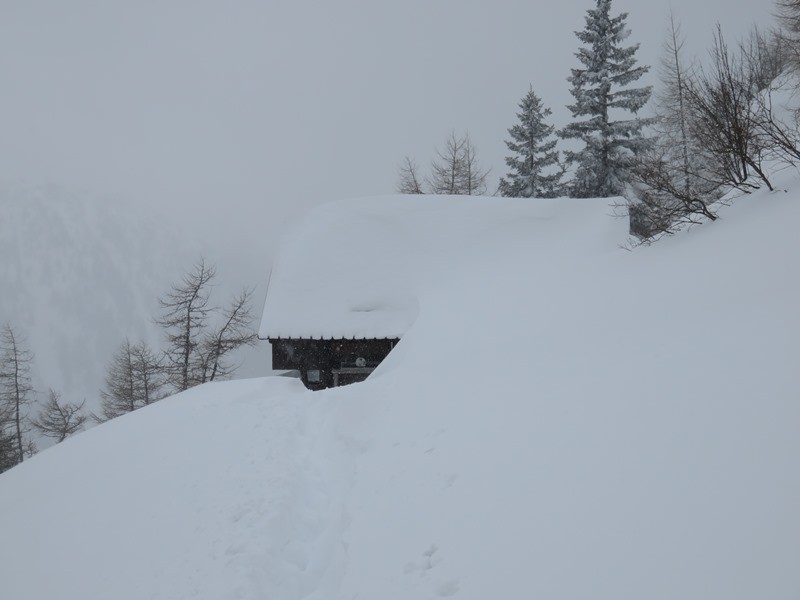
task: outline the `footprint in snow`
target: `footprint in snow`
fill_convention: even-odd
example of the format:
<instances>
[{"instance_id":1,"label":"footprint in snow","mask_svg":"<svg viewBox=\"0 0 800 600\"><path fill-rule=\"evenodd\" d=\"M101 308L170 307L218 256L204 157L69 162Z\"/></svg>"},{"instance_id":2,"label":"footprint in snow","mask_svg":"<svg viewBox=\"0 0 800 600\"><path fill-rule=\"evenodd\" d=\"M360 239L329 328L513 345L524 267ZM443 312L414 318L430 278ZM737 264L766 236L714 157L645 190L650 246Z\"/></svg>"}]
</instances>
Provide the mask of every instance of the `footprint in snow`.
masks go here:
<instances>
[{"instance_id":1,"label":"footprint in snow","mask_svg":"<svg viewBox=\"0 0 800 600\"><path fill-rule=\"evenodd\" d=\"M457 580L450 580L443 583L437 587L436 592L440 597L449 597L453 596L458 593L460 588L459 584Z\"/></svg>"}]
</instances>

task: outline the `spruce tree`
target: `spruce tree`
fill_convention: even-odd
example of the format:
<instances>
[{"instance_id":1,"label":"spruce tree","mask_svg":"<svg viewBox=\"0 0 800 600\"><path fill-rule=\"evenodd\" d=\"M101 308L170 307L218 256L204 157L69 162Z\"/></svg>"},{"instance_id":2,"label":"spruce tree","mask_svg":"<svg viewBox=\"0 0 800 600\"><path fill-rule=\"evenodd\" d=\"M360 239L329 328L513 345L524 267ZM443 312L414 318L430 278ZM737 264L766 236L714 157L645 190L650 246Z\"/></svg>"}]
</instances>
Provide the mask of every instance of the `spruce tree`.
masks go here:
<instances>
[{"instance_id":1,"label":"spruce tree","mask_svg":"<svg viewBox=\"0 0 800 600\"><path fill-rule=\"evenodd\" d=\"M514 155L506 157L505 161L510 170L506 177L501 179L499 189L501 195L513 197L555 197L558 193L558 189L562 173L559 163L559 154L555 148L557 141L554 137L554 127L544 122L550 116L552 111L544 106L541 100L531 88L519 104L520 111L517 116L520 122L508 130L511 139L505 142L508 148Z\"/></svg>"},{"instance_id":2,"label":"spruce tree","mask_svg":"<svg viewBox=\"0 0 800 600\"><path fill-rule=\"evenodd\" d=\"M636 113L648 102L652 87L628 87L650 69L646 66L637 66L635 56L639 44L623 47L623 43L630 33L626 26L627 12L615 17L610 16L611 0L596 0L596 8L587 11L585 29L574 33L584 45L576 54L583 68L573 69L568 80L572 85L571 93L576 102L569 107L574 120L558 133L563 138L580 140L583 144L582 150L565 152L568 163L577 165L569 193L575 197L608 197L622 194L636 155L646 144L641 129L652 120L635 117ZM632 113L631 119L612 120L612 110L614 115Z\"/></svg>"}]
</instances>

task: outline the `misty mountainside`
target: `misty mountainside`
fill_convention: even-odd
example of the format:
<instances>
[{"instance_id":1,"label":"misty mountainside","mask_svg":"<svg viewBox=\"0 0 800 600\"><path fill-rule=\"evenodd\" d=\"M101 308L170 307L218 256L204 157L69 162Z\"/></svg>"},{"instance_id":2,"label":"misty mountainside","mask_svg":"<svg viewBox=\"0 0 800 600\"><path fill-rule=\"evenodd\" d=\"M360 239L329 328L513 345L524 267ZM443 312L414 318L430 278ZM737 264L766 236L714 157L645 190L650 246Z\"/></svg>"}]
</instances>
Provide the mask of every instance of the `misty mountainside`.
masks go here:
<instances>
[{"instance_id":1,"label":"misty mountainside","mask_svg":"<svg viewBox=\"0 0 800 600\"><path fill-rule=\"evenodd\" d=\"M311 393L292 378L268 377L204 384L83 432L0 475L0 566L4 594L16 600L156 599L399 600L522 598L629 600L793 598L800 587L800 468L800 370L800 283L794 273L800 246L795 231L800 214L797 174L788 169L776 177L777 192L759 191L736 199L716 220L647 246L629 247L626 220L611 218L607 199L499 200L495 198L431 197L404 204L399 197L344 201L314 211L285 239L312 264L320 248L298 243L298 232L357 246L352 228L375 233L385 247L361 255L364 274L402 284L386 292L415 298L415 318L394 350L365 382ZM371 292L341 278L354 303ZM392 256L393 268L381 272L380 254ZM421 248L409 242L422 234Z\"/></svg>"},{"instance_id":2,"label":"misty mountainside","mask_svg":"<svg viewBox=\"0 0 800 600\"><path fill-rule=\"evenodd\" d=\"M126 337L157 345L160 335L152 320L158 309L157 299L199 254L192 252L182 233L158 218L120 200L87 195L55 186L26 187L5 185L0 190L0 322L11 324L34 355L33 372L35 387L42 394L52 387L72 402L87 399L87 408L94 409L109 358Z\"/></svg>"}]
</instances>

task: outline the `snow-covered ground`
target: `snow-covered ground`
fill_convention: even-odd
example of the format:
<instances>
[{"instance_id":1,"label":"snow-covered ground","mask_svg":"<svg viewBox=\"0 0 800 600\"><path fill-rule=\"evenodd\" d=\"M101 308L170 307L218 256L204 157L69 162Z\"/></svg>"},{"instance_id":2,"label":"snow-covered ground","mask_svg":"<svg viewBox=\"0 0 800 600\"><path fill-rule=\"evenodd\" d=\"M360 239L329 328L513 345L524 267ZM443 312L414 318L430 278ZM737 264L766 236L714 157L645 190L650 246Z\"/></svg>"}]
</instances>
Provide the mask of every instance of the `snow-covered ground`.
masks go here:
<instances>
[{"instance_id":1,"label":"snow-covered ground","mask_svg":"<svg viewBox=\"0 0 800 600\"><path fill-rule=\"evenodd\" d=\"M426 276L404 278L403 296L414 298L414 320L398 346L368 381L347 387L311 393L290 378L254 379L201 386L77 436L0 476L0 577L4 598L25 599L372 599L602 598L617 599L795 598L800 590L800 368L800 282L797 278L799 194L779 192L741 198L716 222L632 251L626 250L626 221L612 218L603 200L552 200L518 205L496 199L470 200L431 198L429 212L409 204L407 236L432 231L430 215L440 201L452 218L436 220L442 235L423 235ZM309 217L323 233L333 228L340 214L363 218L365 201L338 203L326 225L325 208ZM398 201L385 198L370 208L380 223L390 222ZM789 174L778 184L798 186Z\"/></svg>"}]
</instances>

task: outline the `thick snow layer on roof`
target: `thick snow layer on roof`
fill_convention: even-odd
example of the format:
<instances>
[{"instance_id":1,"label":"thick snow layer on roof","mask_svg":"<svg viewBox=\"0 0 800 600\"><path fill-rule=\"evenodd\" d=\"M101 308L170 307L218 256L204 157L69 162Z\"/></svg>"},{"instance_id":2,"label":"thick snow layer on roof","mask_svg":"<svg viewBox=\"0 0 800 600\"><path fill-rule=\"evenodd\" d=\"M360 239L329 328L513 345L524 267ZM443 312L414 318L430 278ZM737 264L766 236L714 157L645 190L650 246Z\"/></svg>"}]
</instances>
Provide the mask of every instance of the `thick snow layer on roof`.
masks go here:
<instances>
[{"instance_id":1,"label":"thick snow layer on roof","mask_svg":"<svg viewBox=\"0 0 800 600\"><path fill-rule=\"evenodd\" d=\"M553 251L560 246L595 244L606 249L615 249L624 236L628 221L605 218L610 211L608 200L542 199L510 199L491 197L414 196L387 196L336 202L311 210L301 222L286 234L271 274L259 333L261 338L400 338L418 317L420 297L449 278L453 271L480 258L487 243L495 243L497 238L523 231L532 241L521 252ZM535 273L520 272L520 277L532 277Z\"/></svg>"}]
</instances>

